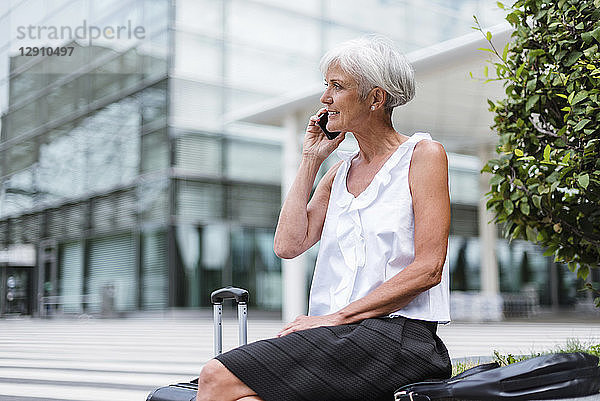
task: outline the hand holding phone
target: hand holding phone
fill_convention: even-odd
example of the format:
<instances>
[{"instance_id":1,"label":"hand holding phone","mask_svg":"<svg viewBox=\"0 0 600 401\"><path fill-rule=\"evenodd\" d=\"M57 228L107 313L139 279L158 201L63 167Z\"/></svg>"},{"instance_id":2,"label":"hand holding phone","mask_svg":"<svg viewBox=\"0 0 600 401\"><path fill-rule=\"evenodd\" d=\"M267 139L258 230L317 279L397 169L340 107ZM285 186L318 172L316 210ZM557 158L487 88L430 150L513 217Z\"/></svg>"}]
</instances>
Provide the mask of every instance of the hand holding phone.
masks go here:
<instances>
[{"instance_id":1,"label":"hand holding phone","mask_svg":"<svg viewBox=\"0 0 600 401\"><path fill-rule=\"evenodd\" d=\"M326 129L326 127L328 120L328 112L324 112L320 117L318 121L318 124L321 129L329 140L331 140L337 137L341 132L342 131L331 132Z\"/></svg>"}]
</instances>

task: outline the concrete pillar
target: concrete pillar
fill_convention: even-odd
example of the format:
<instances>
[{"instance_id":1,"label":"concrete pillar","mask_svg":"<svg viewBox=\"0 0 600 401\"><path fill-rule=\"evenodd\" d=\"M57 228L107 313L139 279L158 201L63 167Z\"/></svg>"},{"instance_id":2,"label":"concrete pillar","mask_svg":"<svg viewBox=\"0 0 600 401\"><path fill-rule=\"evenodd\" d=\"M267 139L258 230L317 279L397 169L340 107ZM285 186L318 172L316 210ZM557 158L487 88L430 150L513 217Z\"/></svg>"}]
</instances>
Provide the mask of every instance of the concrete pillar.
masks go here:
<instances>
[{"instance_id":1,"label":"concrete pillar","mask_svg":"<svg viewBox=\"0 0 600 401\"><path fill-rule=\"evenodd\" d=\"M480 175L479 185L481 194L478 207L479 227L481 272L480 276L481 284L481 292L486 296L495 295L499 294L499 275L495 247L496 249L497 228L495 224L490 221L493 219L493 214L486 209L487 198L485 197L485 193L489 192L489 184L490 174L484 173ZM479 150L479 157L483 164L494 155L493 154L490 147L482 145Z\"/></svg>"},{"instance_id":2,"label":"concrete pillar","mask_svg":"<svg viewBox=\"0 0 600 401\"><path fill-rule=\"evenodd\" d=\"M282 317L285 322L291 322L299 315L307 313L306 278L306 268L307 258L304 254L292 259L282 260L282 280L283 286ZM298 115L291 113L285 117L284 122L285 137L284 140L282 165L283 169L281 186L282 188L282 203L285 198L294 181L299 166L301 154L301 134L303 133L305 121L300 119Z\"/></svg>"}]
</instances>

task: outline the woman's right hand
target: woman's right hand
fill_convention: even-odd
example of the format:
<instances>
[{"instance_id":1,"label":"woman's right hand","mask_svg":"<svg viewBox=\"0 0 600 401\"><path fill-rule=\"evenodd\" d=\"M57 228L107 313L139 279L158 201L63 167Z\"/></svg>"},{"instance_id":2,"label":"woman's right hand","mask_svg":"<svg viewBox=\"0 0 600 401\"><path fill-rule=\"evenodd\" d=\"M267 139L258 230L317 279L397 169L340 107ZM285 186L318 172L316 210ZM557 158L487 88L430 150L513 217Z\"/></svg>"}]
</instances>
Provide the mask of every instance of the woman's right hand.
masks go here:
<instances>
[{"instance_id":1,"label":"woman's right hand","mask_svg":"<svg viewBox=\"0 0 600 401\"><path fill-rule=\"evenodd\" d=\"M321 108L316 114L311 116L307 127L303 145L303 157L313 158L322 162L335 150L344 139L346 132L341 132L337 137L332 140L328 139L320 127L317 123L322 114L327 112L327 108Z\"/></svg>"}]
</instances>

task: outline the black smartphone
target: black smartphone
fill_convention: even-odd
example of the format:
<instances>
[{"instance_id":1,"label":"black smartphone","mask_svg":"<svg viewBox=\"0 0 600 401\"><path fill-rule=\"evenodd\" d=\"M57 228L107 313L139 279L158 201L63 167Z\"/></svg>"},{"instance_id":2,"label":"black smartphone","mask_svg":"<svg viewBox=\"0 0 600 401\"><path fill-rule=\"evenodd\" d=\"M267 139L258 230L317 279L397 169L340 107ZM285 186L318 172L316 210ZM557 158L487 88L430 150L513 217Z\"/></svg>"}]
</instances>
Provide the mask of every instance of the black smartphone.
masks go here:
<instances>
[{"instance_id":1,"label":"black smartphone","mask_svg":"<svg viewBox=\"0 0 600 401\"><path fill-rule=\"evenodd\" d=\"M337 137L341 132L342 131L333 132L327 131L326 127L328 120L328 113L326 112L321 115L321 116L318 121L318 124L328 139L332 140L333 139Z\"/></svg>"}]
</instances>

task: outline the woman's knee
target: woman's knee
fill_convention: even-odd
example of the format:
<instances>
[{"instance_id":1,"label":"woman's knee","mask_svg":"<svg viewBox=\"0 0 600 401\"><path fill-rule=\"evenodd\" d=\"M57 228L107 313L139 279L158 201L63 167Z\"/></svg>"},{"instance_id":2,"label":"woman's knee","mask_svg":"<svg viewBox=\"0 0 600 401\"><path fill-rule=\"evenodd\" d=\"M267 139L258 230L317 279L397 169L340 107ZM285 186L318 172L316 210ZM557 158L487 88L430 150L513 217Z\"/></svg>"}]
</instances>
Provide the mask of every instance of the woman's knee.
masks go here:
<instances>
[{"instance_id":1,"label":"woman's knee","mask_svg":"<svg viewBox=\"0 0 600 401\"><path fill-rule=\"evenodd\" d=\"M198 387L197 401L232 400L238 400L250 396L255 396L256 394L221 363L217 360L213 359L204 366L199 376Z\"/></svg>"},{"instance_id":2,"label":"woman's knee","mask_svg":"<svg viewBox=\"0 0 600 401\"><path fill-rule=\"evenodd\" d=\"M199 379L199 387L206 386L212 387L218 384L226 379L226 374L228 371L220 362L215 359L212 359L204 366L200 374Z\"/></svg>"}]
</instances>

